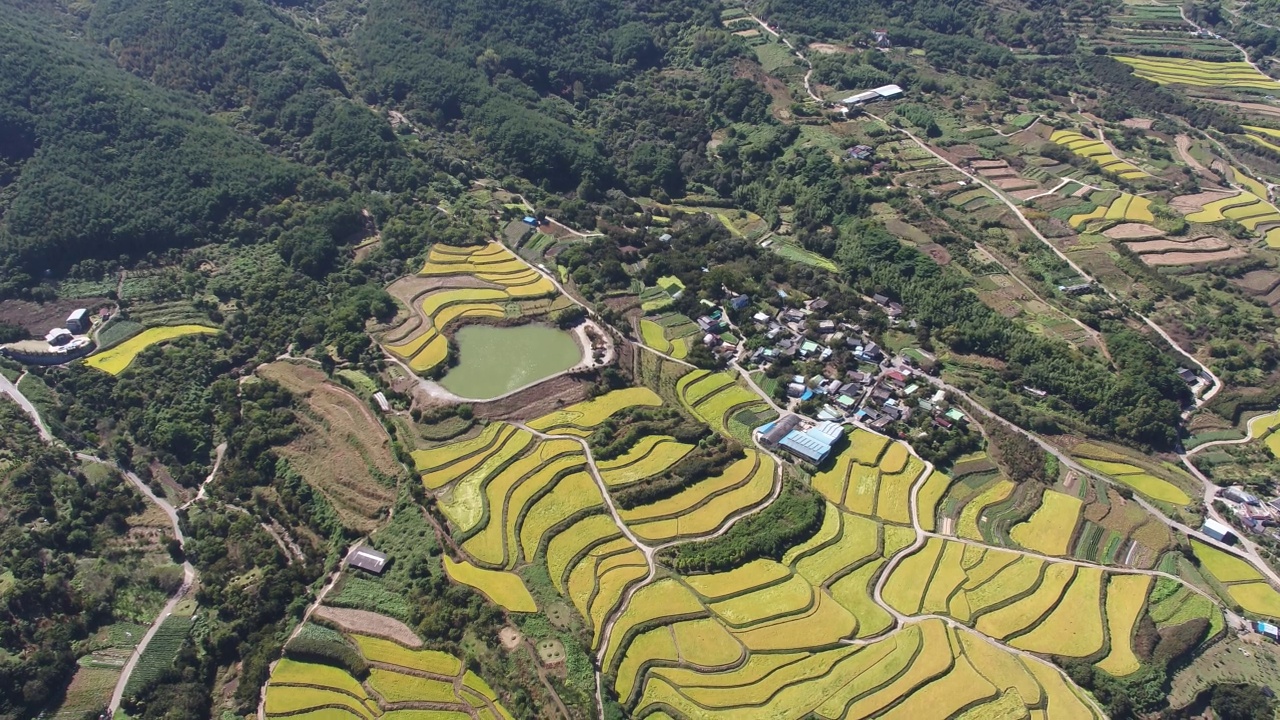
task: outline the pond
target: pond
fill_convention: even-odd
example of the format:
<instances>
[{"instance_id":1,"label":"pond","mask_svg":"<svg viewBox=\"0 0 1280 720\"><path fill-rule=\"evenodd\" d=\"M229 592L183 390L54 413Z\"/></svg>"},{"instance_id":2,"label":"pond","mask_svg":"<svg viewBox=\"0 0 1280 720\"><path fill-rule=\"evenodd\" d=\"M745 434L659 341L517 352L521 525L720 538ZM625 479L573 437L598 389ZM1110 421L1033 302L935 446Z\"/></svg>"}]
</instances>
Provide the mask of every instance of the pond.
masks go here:
<instances>
[{"instance_id":1,"label":"pond","mask_svg":"<svg viewBox=\"0 0 1280 720\"><path fill-rule=\"evenodd\" d=\"M546 325L529 324L507 327L484 325L469 325L461 328L453 338L459 349L459 361L439 382L444 388L463 398L479 400L491 399L573 367L582 360L583 351L570 333Z\"/></svg>"}]
</instances>

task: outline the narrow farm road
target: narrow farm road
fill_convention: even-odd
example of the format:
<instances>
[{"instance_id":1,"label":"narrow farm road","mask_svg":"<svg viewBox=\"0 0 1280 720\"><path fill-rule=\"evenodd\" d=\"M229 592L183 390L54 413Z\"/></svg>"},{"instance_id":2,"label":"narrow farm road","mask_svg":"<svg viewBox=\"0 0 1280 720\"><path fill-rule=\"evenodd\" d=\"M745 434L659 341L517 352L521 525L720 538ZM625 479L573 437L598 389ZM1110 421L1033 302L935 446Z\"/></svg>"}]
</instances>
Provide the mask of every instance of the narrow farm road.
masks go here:
<instances>
[{"instance_id":1,"label":"narrow farm road","mask_svg":"<svg viewBox=\"0 0 1280 720\"><path fill-rule=\"evenodd\" d=\"M1182 457L1185 459L1197 454L1208 448L1222 446L1246 444L1261 439L1253 435L1253 426L1268 415L1260 415L1252 418L1247 422L1246 429L1246 437L1237 439L1210 441L1199 445L1192 449L1185 452Z\"/></svg>"},{"instance_id":2,"label":"narrow farm road","mask_svg":"<svg viewBox=\"0 0 1280 720\"><path fill-rule=\"evenodd\" d=\"M183 560L183 584L171 597L162 609L129 658L113 691L108 707L109 713L113 713L119 709L125 689L139 659L165 619L171 614L176 606L188 593L197 581L197 574L190 562ZM181 548L185 546L185 538L181 530L177 510L166 500L156 495L147 484L133 472L125 470L116 464L85 453L75 453L75 457L81 461L96 463L109 467L124 477L169 518L175 538Z\"/></svg>"},{"instance_id":3,"label":"narrow farm road","mask_svg":"<svg viewBox=\"0 0 1280 720\"><path fill-rule=\"evenodd\" d=\"M196 496L179 507L179 510L183 510L205 498L207 494L207 486L214 481L219 470L224 455L228 444L224 441L215 448L215 462L210 473L199 487Z\"/></svg>"},{"instance_id":4,"label":"narrow farm road","mask_svg":"<svg viewBox=\"0 0 1280 720\"><path fill-rule=\"evenodd\" d=\"M968 172L946 158L905 128L895 128L920 147L943 162L952 169L992 192L1019 220L1029 231L1083 279L1096 285L1118 305L1124 306L1121 300L1108 288L1100 283L1046 237L1028 220L1019 207L997 188L987 182L984 178ZM1128 309L1137 317L1169 344L1173 349L1202 371L1212 381L1212 387L1203 395L1195 400L1196 407L1200 407L1212 399L1224 387L1221 379L1191 354L1182 348L1166 331L1145 315L1134 310ZM867 111L867 115L892 128L880 117Z\"/></svg>"}]
</instances>

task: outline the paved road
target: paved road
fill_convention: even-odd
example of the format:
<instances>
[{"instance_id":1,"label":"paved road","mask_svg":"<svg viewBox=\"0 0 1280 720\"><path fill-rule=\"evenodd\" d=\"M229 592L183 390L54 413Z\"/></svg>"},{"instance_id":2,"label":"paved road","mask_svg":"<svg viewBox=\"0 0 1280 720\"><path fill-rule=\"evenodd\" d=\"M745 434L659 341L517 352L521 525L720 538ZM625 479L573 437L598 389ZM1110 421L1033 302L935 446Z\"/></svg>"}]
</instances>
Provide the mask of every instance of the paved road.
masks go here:
<instances>
[{"instance_id":1,"label":"paved road","mask_svg":"<svg viewBox=\"0 0 1280 720\"><path fill-rule=\"evenodd\" d=\"M54 438L35 407L18 389L15 384L2 374L0 374L0 392L14 400L32 420L43 442L50 444L54 442Z\"/></svg>"}]
</instances>

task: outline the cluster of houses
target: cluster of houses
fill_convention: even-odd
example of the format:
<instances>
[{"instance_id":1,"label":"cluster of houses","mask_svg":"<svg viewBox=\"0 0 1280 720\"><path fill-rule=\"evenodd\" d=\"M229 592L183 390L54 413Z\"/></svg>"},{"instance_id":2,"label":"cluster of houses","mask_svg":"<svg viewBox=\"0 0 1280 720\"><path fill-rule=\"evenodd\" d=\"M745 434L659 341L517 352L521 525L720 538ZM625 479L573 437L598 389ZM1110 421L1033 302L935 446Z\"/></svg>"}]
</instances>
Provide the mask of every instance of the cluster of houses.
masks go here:
<instances>
[{"instance_id":1,"label":"cluster of houses","mask_svg":"<svg viewBox=\"0 0 1280 720\"><path fill-rule=\"evenodd\" d=\"M1223 502L1247 530L1256 534L1261 534L1269 528L1280 526L1280 497L1266 502L1238 486L1232 486L1218 491L1216 499ZM1206 520L1201 529L1204 533L1221 541L1229 543L1234 541L1234 535L1228 527L1212 520ZM1218 529L1225 533L1227 537L1219 537Z\"/></svg>"},{"instance_id":2,"label":"cluster of houses","mask_svg":"<svg viewBox=\"0 0 1280 720\"><path fill-rule=\"evenodd\" d=\"M707 346L716 356L730 356L736 352L740 339L732 334L730 326L721 309L714 306L709 312L699 317L695 321L702 335L703 344ZM743 307L747 301L747 296L739 295L735 299L741 298Z\"/></svg>"},{"instance_id":3,"label":"cluster of houses","mask_svg":"<svg viewBox=\"0 0 1280 720\"><path fill-rule=\"evenodd\" d=\"M86 308L78 308L70 313L64 326L51 328L41 340L25 340L0 347L0 354L25 363L39 365L51 365L60 364L84 356L94 349L93 341L88 335L93 325L93 320ZM100 321L105 322L110 316L110 309L103 307L98 314Z\"/></svg>"},{"instance_id":4,"label":"cluster of houses","mask_svg":"<svg viewBox=\"0 0 1280 720\"><path fill-rule=\"evenodd\" d=\"M893 424L910 420L914 413L928 413L936 427L946 430L966 421L964 413L947 404L945 391L925 392L926 383L916 377L915 360L905 355L891 358L856 325L839 324L829 319L819 320L816 325L819 334L816 341L805 336L811 320L828 307L828 302L819 298L806 302L803 308L785 309L774 315L759 311L751 318L755 327L770 343L756 349L748 358L748 362L764 369L780 360L827 362L841 349L856 362L856 367L839 369L828 366L812 376L797 374L786 379L786 395L793 405L816 399L824 401L816 416L822 421L853 421L882 432ZM903 314L902 306L878 294L874 299L894 322Z\"/></svg>"}]
</instances>

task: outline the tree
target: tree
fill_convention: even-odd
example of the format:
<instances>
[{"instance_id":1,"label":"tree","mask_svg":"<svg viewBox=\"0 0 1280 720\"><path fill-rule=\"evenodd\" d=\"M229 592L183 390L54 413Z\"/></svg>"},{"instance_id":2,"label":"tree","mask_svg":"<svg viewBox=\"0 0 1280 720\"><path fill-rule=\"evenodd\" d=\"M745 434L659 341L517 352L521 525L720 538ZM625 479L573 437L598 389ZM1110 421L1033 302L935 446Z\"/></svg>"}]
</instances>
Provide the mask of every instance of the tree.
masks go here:
<instances>
[{"instance_id":1,"label":"tree","mask_svg":"<svg viewBox=\"0 0 1280 720\"><path fill-rule=\"evenodd\" d=\"M1274 716L1274 700L1263 692L1261 688L1251 685L1220 684L1214 687L1211 696L1210 705L1220 720L1271 720Z\"/></svg>"}]
</instances>

